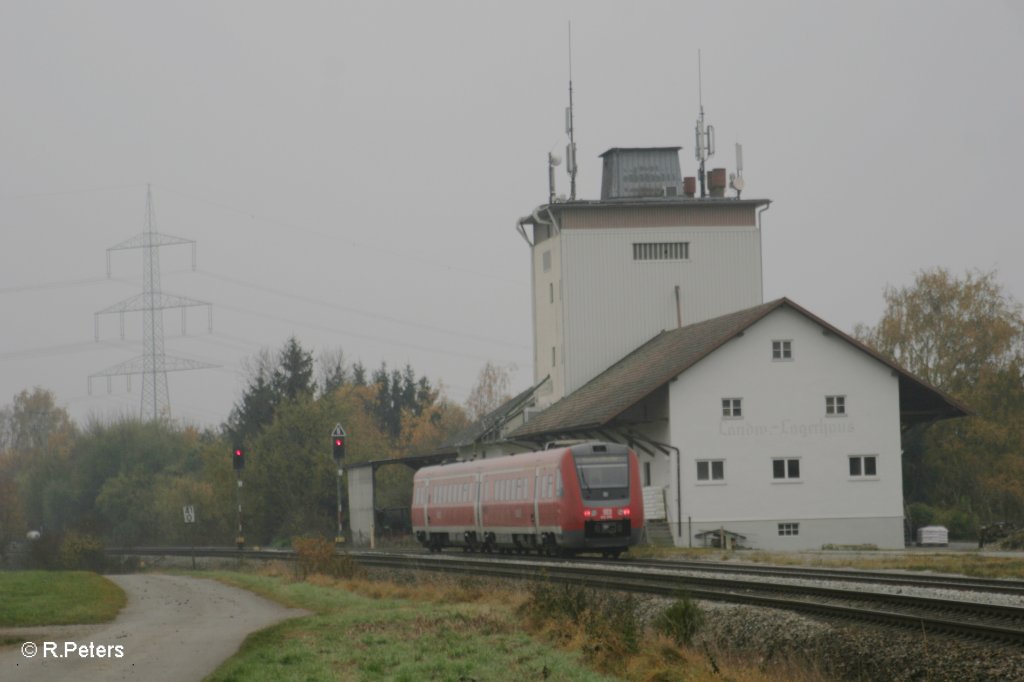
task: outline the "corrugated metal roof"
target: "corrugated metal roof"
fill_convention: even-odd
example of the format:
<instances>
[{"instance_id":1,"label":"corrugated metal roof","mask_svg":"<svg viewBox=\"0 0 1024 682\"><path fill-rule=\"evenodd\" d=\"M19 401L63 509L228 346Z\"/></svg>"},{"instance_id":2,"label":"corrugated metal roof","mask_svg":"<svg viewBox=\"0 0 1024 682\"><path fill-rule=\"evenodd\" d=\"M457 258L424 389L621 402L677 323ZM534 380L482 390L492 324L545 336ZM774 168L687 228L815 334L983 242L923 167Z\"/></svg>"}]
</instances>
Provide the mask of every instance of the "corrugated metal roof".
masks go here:
<instances>
[{"instance_id":1,"label":"corrugated metal roof","mask_svg":"<svg viewBox=\"0 0 1024 682\"><path fill-rule=\"evenodd\" d=\"M969 408L833 326L786 298L781 298L771 302L659 334L582 387L507 435L511 438L525 439L542 438L562 433L603 427L634 405L773 311L785 306L805 316L832 333L896 371L899 377L901 419L906 423L971 415Z\"/></svg>"}]
</instances>

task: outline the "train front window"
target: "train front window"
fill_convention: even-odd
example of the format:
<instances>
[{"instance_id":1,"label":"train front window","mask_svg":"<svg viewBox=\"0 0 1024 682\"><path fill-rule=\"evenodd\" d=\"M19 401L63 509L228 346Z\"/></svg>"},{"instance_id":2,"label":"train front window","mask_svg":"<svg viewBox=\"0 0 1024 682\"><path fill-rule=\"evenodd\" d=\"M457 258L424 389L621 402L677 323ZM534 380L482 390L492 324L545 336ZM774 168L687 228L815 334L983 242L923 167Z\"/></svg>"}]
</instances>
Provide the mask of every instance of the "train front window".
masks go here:
<instances>
[{"instance_id":1,"label":"train front window","mask_svg":"<svg viewBox=\"0 0 1024 682\"><path fill-rule=\"evenodd\" d=\"M602 499L628 497L629 487L629 474L628 461L625 454L609 454L605 455L575 455L575 461L583 499Z\"/></svg>"}]
</instances>

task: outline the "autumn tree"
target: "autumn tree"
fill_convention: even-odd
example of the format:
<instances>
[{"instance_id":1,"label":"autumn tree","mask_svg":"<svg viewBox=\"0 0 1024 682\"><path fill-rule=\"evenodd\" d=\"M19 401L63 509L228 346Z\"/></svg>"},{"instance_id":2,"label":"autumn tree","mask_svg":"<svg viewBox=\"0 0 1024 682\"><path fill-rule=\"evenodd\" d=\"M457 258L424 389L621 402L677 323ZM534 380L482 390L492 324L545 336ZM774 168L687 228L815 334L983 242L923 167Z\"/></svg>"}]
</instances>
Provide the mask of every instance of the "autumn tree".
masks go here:
<instances>
[{"instance_id":1,"label":"autumn tree","mask_svg":"<svg viewBox=\"0 0 1024 682\"><path fill-rule=\"evenodd\" d=\"M1024 357L1024 322L1021 305L1004 291L995 272L969 272L961 279L942 268L919 272L912 286L899 288L887 287L884 293L886 309L880 322L874 327L859 326L855 332L857 336L931 384L956 396L970 397L973 388L991 374L1009 370Z\"/></svg>"},{"instance_id":2,"label":"autumn tree","mask_svg":"<svg viewBox=\"0 0 1024 682\"><path fill-rule=\"evenodd\" d=\"M23 453L39 453L51 449L66 449L74 435L75 427L70 417L65 409L57 406L52 392L37 387L31 391L23 390L14 399L11 405L0 410L0 451Z\"/></svg>"},{"instance_id":3,"label":"autumn tree","mask_svg":"<svg viewBox=\"0 0 1024 682\"><path fill-rule=\"evenodd\" d=\"M999 519L1024 520L1024 324L1019 303L1000 286L995 272L969 272L959 278L940 268L919 273L910 287L885 289L886 310L877 326L858 326L855 335L921 378L966 403L978 416L911 428L904 436L904 489L906 502L929 505L943 512L952 533L970 534L973 525Z\"/></svg>"}]
</instances>

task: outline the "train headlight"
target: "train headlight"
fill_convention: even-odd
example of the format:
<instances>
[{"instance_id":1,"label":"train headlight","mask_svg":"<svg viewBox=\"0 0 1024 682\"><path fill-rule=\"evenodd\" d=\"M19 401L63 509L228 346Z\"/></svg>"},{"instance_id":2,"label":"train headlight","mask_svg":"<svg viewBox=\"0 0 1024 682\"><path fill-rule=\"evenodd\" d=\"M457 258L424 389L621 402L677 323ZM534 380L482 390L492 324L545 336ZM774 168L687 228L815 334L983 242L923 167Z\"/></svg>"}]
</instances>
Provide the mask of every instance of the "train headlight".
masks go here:
<instances>
[{"instance_id":1,"label":"train headlight","mask_svg":"<svg viewBox=\"0 0 1024 682\"><path fill-rule=\"evenodd\" d=\"M631 512L630 508L624 508L621 510L621 514L623 518L630 518Z\"/></svg>"},{"instance_id":2,"label":"train headlight","mask_svg":"<svg viewBox=\"0 0 1024 682\"><path fill-rule=\"evenodd\" d=\"M583 517L586 518L590 518L593 516L593 512L590 508L585 508L583 511Z\"/></svg>"}]
</instances>

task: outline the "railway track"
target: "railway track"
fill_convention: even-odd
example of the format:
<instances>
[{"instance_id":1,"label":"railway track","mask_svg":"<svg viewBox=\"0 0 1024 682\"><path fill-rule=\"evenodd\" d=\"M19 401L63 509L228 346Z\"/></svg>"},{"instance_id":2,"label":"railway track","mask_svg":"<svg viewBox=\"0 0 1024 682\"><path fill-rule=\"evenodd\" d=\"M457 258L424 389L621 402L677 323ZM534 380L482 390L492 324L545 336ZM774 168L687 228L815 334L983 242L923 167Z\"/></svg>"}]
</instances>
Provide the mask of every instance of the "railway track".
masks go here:
<instances>
[{"instance_id":1,"label":"railway track","mask_svg":"<svg viewBox=\"0 0 1024 682\"><path fill-rule=\"evenodd\" d=\"M499 558L462 554L393 553L358 551L347 553L363 566L396 570L420 570L515 580L542 579L553 582L584 583L589 587L671 597L684 592L692 598L781 609L830 618L944 634L975 640L994 640L1024 646L1024 607L982 603L968 599L971 591L996 592L1019 596L1021 588L1019 581L994 581L946 576L921 576L875 572L716 564L705 562L633 561L604 562L555 560L530 557ZM234 548L196 548L195 556L242 558L252 560L294 560L295 553L287 550L238 550ZM871 583L960 590L964 600L877 592L866 589ZM189 548L154 548L108 551L112 554L190 556ZM777 581L794 578L804 580L858 582L864 587L828 587Z\"/></svg>"}]
</instances>

